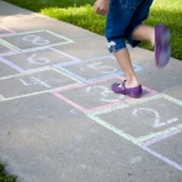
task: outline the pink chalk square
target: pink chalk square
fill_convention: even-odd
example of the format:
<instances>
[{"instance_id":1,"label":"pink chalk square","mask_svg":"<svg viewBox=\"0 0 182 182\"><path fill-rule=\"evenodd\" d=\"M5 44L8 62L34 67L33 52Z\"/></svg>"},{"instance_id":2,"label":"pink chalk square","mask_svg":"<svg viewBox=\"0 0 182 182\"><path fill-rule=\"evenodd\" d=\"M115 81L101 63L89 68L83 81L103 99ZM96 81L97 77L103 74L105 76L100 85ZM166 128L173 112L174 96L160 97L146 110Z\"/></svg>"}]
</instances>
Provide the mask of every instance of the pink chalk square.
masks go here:
<instances>
[{"instance_id":1,"label":"pink chalk square","mask_svg":"<svg viewBox=\"0 0 182 182\"><path fill-rule=\"evenodd\" d=\"M135 99L131 99L131 98L125 95L121 94L117 94L113 92L110 88L113 82L121 82L125 79L121 76L117 76L110 78L90 83L91 84L84 84L78 87L78 86L70 88L66 90L60 90L62 91L57 90L56 92L52 92L54 95L68 103L85 113L93 112L94 111L101 110L105 108L112 107L123 103L135 101ZM144 86L144 94L142 98L148 97L154 94L156 94L156 92L152 91Z\"/></svg>"}]
</instances>

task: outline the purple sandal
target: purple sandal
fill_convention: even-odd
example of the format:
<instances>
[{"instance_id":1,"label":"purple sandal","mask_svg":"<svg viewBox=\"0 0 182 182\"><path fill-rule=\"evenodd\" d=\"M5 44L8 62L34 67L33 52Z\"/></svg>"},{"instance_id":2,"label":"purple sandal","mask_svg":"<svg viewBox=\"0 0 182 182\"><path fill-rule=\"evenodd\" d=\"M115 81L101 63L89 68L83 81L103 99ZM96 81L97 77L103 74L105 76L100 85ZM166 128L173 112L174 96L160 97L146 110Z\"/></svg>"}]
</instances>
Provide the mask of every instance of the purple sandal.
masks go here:
<instances>
[{"instance_id":1,"label":"purple sandal","mask_svg":"<svg viewBox=\"0 0 182 182\"><path fill-rule=\"evenodd\" d=\"M139 85L136 87L130 88L126 88L125 85L126 80L124 80L123 84L122 82L122 86L121 88L121 84L117 83L113 83L111 87L112 90L116 93L118 93L128 95L131 97L137 98L141 97L142 93L142 89L141 85Z\"/></svg>"},{"instance_id":2,"label":"purple sandal","mask_svg":"<svg viewBox=\"0 0 182 182\"><path fill-rule=\"evenodd\" d=\"M162 25L157 25L155 28L155 49L154 47L155 53L155 62L157 67L161 68L165 66L166 66L169 61L171 55L170 38L170 34L169 30L166 26Z\"/></svg>"}]
</instances>

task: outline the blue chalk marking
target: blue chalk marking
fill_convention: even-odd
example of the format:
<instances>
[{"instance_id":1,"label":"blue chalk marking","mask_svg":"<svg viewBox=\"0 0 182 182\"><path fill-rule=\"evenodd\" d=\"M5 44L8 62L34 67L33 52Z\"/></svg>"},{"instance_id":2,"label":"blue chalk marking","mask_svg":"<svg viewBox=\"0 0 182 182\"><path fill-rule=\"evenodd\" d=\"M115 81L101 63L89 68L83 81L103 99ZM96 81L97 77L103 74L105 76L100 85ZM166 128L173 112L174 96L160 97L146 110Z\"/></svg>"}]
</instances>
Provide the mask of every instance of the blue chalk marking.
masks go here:
<instances>
[{"instance_id":1,"label":"blue chalk marking","mask_svg":"<svg viewBox=\"0 0 182 182\"><path fill-rule=\"evenodd\" d=\"M55 67L68 74L73 76L82 81L86 83L96 81L100 79L104 79L112 77L119 75L124 75L123 71L122 70L114 72L115 73L106 73L105 75L99 76L92 78L89 79L72 72L65 68L73 65L83 64L81 63L89 62L100 61L104 59L108 59L109 58L115 60L114 56L103 56L101 57L95 58L84 60L86 61L80 60L72 61L72 62L64 64L55 65ZM137 71L135 72L140 71L144 69L138 65L134 63L133 64L134 70Z\"/></svg>"},{"instance_id":2,"label":"blue chalk marking","mask_svg":"<svg viewBox=\"0 0 182 182\"><path fill-rule=\"evenodd\" d=\"M144 69L142 67L134 63L132 63L134 71L137 72L142 71Z\"/></svg>"},{"instance_id":3,"label":"blue chalk marking","mask_svg":"<svg viewBox=\"0 0 182 182\"><path fill-rule=\"evenodd\" d=\"M71 76L72 76L80 80L81 81L85 82L86 83L94 81L97 81L101 79L104 79L116 76L116 75L120 75L120 72L115 72L117 73L107 75L94 78L90 79L85 78L76 74L72 72L67 70L67 69L64 68L59 66L60 67L57 66L55 67L62 71L70 75Z\"/></svg>"}]
</instances>

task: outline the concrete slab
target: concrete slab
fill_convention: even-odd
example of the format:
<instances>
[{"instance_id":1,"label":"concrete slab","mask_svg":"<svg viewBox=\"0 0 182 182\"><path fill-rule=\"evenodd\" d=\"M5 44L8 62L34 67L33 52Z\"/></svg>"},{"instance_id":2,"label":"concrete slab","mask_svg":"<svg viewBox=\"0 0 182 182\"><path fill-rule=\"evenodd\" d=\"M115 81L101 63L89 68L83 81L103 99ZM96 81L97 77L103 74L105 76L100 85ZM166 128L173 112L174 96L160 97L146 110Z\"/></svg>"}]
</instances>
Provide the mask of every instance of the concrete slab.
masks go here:
<instances>
[{"instance_id":1,"label":"concrete slab","mask_svg":"<svg viewBox=\"0 0 182 182\"><path fill-rule=\"evenodd\" d=\"M134 68L144 88L144 93L141 99L132 99L126 96L114 94L110 89L110 85L114 82L123 80L123 74L113 56L107 51L105 38L72 25L49 18L4 2L0 1L0 132L0 159L4 162L7 171L18 176L19 182L40 182L44 181L65 182L112 182L144 182L149 181L164 182L169 181L182 182L182 143L181 139L182 123L182 96L181 92L182 86L181 73L182 62L172 58L165 69L161 70L155 69L152 52L138 48L134 49L129 47Z\"/></svg>"}]
</instances>

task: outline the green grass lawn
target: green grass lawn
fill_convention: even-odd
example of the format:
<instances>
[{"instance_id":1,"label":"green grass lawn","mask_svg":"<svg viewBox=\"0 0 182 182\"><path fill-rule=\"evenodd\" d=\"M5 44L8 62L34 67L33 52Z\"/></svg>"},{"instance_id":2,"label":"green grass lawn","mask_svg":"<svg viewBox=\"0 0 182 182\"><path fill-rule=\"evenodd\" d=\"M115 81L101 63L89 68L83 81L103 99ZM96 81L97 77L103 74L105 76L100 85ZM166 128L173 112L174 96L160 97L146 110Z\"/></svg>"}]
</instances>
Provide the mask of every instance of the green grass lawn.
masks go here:
<instances>
[{"instance_id":1,"label":"green grass lawn","mask_svg":"<svg viewBox=\"0 0 182 182\"><path fill-rule=\"evenodd\" d=\"M16 5L42 14L63 21L67 22L91 31L100 35L104 35L105 18L101 16L95 14L92 7L95 1L95 0L54 0L33 0L35 1L27 0L4 0ZM182 49L182 25L181 21L182 15L182 5L181 0L154 0L153 4L151 8L150 14L148 18L144 23L150 25L155 25L159 23L165 24L170 28L171 32L171 37L172 57L182 60L182 53L181 55ZM147 49L151 49L150 45L146 42L143 42L140 46Z\"/></svg>"},{"instance_id":2,"label":"green grass lawn","mask_svg":"<svg viewBox=\"0 0 182 182\"><path fill-rule=\"evenodd\" d=\"M104 35L105 17L97 15L93 12L93 5L96 0L36 0L4 0L16 5L33 11L63 21L70 23L88 30L101 35ZM159 23L165 24L170 28L171 32L171 37L172 57L182 60L182 24L181 20L182 16L182 5L181 0L154 0L153 4L151 8L149 18L143 23L154 26ZM151 49L150 45L146 42L142 42L140 47L147 49Z\"/></svg>"},{"instance_id":3,"label":"green grass lawn","mask_svg":"<svg viewBox=\"0 0 182 182\"><path fill-rule=\"evenodd\" d=\"M13 175L8 175L6 172L5 174L4 168L1 162L0 163L0 182L18 182L17 178Z\"/></svg>"}]
</instances>

